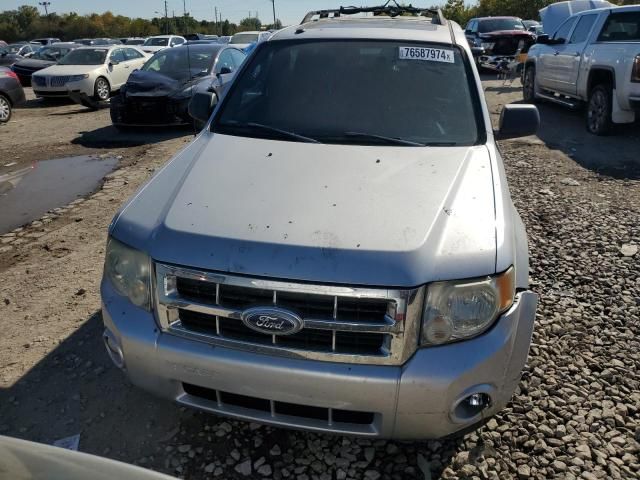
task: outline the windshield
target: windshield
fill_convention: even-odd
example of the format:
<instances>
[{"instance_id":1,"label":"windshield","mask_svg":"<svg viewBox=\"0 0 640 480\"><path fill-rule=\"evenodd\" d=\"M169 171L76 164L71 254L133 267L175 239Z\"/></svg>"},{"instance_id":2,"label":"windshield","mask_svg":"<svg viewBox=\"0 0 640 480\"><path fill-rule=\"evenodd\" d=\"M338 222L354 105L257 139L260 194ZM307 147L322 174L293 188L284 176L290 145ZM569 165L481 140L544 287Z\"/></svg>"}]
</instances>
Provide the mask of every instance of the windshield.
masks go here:
<instances>
[{"instance_id":1,"label":"windshield","mask_svg":"<svg viewBox=\"0 0 640 480\"><path fill-rule=\"evenodd\" d=\"M165 37L159 37L161 38L155 37L157 38L148 38L144 43L145 46L167 46L168 44L169 39Z\"/></svg>"},{"instance_id":2,"label":"windshield","mask_svg":"<svg viewBox=\"0 0 640 480\"><path fill-rule=\"evenodd\" d=\"M107 50L103 48L103 49L80 48L72 51L62 58L59 62L60 65L99 65L104 64L106 58Z\"/></svg>"},{"instance_id":3,"label":"windshield","mask_svg":"<svg viewBox=\"0 0 640 480\"><path fill-rule=\"evenodd\" d=\"M126 41L126 45L141 45L145 43L146 42L142 39L131 39Z\"/></svg>"},{"instance_id":4,"label":"windshield","mask_svg":"<svg viewBox=\"0 0 640 480\"><path fill-rule=\"evenodd\" d=\"M509 18L505 19L491 19L483 20L479 22L479 32L484 33L497 31L520 30L526 30L524 25L520 19L514 18Z\"/></svg>"},{"instance_id":5,"label":"windshield","mask_svg":"<svg viewBox=\"0 0 640 480\"><path fill-rule=\"evenodd\" d=\"M67 48L51 47L42 47L30 58L34 59L45 60L50 60L54 61L63 56L71 50Z\"/></svg>"},{"instance_id":6,"label":"windshield","mask_svg":"<svg viewBox=\"0 0 640 480\"><path fill-rule=\"evenodd\" d=\"M471 89L472 79L462 55L456 48L396 41L319 41L301 43L283 42L265 43L257 52L227 95L220 114L211 128L217 132L247 137L276 138L298 141L317 141L325 143L428 145L473 145L479 140L480 122L477 91Z\"/></svg>"},{"instance_id":7,"label":"windshield","mask_svg":"<svg viewBox=\"0 0 640 480\"><path fill-rule=\"evenodd\" d=\"M233 36L229 43L232 44L243 44L257 42L258 38L258 33L241 33Z\"/></svg>"},{"instance_id":8,"label":"windshield","mask_svg":"<svg viewBox=\"0 0 640 480\"><path fill-rule=\"evenodd\" d=\"M208 73L212 67L215 55L215 51L202 49L179 47L181 48L166 49L156 54L143 65L142 70L156 72L175 79L180 80L188 79L195 76L204 75Z\"/></svg>"},{"instance_id":9,"label":"windshield","mask_svg":"<svg viewBox=\"0 0 640 480\"><path fill-rule=\"evenodd\" d=\"M4 47L0 47L0 54L15 54L25 45L19 44L10 44Z\"/></svg>"}]
</instances>

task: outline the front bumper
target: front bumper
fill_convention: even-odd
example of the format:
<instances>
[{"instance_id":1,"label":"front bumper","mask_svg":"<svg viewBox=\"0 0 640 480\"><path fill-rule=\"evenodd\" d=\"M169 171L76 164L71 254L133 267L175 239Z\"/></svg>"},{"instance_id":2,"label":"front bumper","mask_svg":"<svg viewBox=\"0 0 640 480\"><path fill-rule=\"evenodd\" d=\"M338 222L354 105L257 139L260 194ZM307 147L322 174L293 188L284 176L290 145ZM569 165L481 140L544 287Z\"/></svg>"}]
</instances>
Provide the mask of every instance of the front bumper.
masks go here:
<instances>
[{"instance_id":1,"label":"front bumper","mask_svg":"<svg viewBox=\"0 0 640 480\"><path fill-rule=\"evenodd\" d=\"M507 65L515 60L515 55L489 55L485 54L478 57L478 62L481 67L492 70L497 71L501 70Z\"/></svg>"},{"instance_id":2,"label":"front bumper","mask_svg":"<svg viewBox=\"0 0 640 480\"><path fill-rule=\"evenodd\" d=\"M106 341L118 366L124 369L132 383L159 396L196 408L241 419L315 431L401 439L440 438L467 428L496 413L506 405L516 387L528 354L538 296L531 292L520 292L511 310L504 314L488 332L472 340L438 347L419 349L403 366L381 366L326 362L266 355L216 346L161 333L152 314L136 307L115 293L108 281L104 281L101 288ZM463 418L456 416L453 409L464 398L477 391L491 396L491 405L479 415ZM363 412L374 414L368 422L335 421L342 412ZM328 419L321 413L329 411Z\"/></svg>"},{"instance_id":3,"label":"front bumper","mask_svg":"<svg viewBox=\"0 0 640 480\"><path fill-rule=\"evenodd\" d=\"M32 82L33 91L37 98L54 98L69 97L69 92L71 91L83 93L90 97L94 97L94 83L92 79L88 79L79 81L67 83L60 87L50 87L38 85Z\"/></svg>"},{"instance_id":4,"label":"front bumper","mask_svg":"<svg viewBox=\"0 0 640 480\"><path fill-rule=\"evenodd\" d=\"M189 98L182 99L178 99L163 97L129 97L124 94L120 94L112 98L110 110L111 117L113 125L140 126L172 126L189 124L188 107Z\"/></svg>"}]
</instances>

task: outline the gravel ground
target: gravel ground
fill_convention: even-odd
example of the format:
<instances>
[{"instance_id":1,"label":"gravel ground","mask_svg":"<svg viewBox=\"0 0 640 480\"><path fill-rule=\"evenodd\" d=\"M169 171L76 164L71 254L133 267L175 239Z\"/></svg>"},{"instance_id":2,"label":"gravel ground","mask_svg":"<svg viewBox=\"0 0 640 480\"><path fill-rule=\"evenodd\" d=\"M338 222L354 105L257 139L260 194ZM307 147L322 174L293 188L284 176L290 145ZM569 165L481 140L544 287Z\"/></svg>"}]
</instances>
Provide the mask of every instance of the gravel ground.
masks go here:
<instances>
[{"instance_id":1,"label":"gravel ground","mask_svg":"<svg viewBox=\"0 0 640 480\"><path fill-rule=\"evenodd\" d=\"M0 339L0 433L46 442L81 432L80 449L145 466L184 478L264 478L306 480L381 479L548 479L620 479L640 478L640 268L640 163L632 164L638 148L637 136L597 139L583 132L579 115L543 105L542 122L555 120L550 128L567 131L568 140L528 139L501 144L512 195L530 236L532 288L541 295L531 353L519 387L509 406L480 429L460 439L410 443L368 440L291 431L234 421L177 407L131 388L106 357L99 343L100 322L97 290L106 225L117 206L182 140L159 143L107 180L104 189L66 214L82 217L80 223L68 222L20 247L17 260L0 267L0 323L6 333ZM518 91L487 80L487 98L494 114L503 104L520 99ZM592 155L595 148L610 148L608 157Z\"/></svg>"}]
</instances>

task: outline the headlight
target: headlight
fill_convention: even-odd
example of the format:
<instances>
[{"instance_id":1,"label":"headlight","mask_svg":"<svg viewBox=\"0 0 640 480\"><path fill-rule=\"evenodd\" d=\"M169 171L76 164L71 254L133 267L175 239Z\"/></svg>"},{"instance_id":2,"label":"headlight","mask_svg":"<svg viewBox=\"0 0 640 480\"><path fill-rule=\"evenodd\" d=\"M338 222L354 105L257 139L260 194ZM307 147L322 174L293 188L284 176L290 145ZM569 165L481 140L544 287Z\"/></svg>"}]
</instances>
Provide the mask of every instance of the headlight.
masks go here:
<instances>
[{"instance_id":1,"label":"headlight","mask_svg":"<svg viewBox=\"0 0 640 480\"><path fill-rule=\"evenodd\" d=\"M104 273L105 277L110 281L118 293L128 298L135 305L150 310L150 299L151 269L149 257L144 253L126 246L111 237L108 241L105 260Z\"/></svg>"},{"instance_id":2,"label":"headlight","mask_svg":"<svg viewBox=\"0 0 640 480\"><path fill-rule=\"evenodd\" d=\"M422 345L438 345L471 338L487 330L501 313L508 309L513 303L515 292L515 270L511 267L504 273L497 275L474 280L450 282L437 282L427 286L427 295L423 317L421 341Z\"/></svg>"},{"instance_id":3,"label":"headlight","mask_svg":"<svg viewBox=\"0 0 640 480\"><path fill-rule=\"evenodd\" d=\"M73 75L69 76L68 81L69 82L74 82L89 78L89 76L88 74L84 74L82 75Z\"/></svg>"},{"instance_id":4,"label":"headlight","mask_svg":"<svg viewBox=\"0 0 640 480\"><path fill-rule=\"evenodd\" d=\"M494 47L495 43L496 42L482 42L480 46L486 50L490 50Z\"/></svg>"}]
</instances>

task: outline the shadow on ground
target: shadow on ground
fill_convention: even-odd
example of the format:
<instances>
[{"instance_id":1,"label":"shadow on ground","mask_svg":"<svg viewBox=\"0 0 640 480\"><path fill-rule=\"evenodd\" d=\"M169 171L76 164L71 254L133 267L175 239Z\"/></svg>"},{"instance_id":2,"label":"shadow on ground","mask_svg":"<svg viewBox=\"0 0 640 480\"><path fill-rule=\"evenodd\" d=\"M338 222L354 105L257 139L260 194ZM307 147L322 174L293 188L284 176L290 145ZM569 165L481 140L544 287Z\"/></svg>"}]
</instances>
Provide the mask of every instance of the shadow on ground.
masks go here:
<instances>
[{"instance_id":1,"label":"shadow on ground","mask_svg":"<svg viewBox=\"0 0 640 480\"><path fill-rule=\"evenodd\" d=\"M317 441L327 445L319 452L340 454L334 447L353 449L345 446L356 441L345 437L307 433L240 422L180 407L170 402L153 397L129 384L123 373L112 365L102 344L102 321L100 312L96 312L73 333L9 388L0 389L0 434L49 444L59 439L80 433L80 450L157 470L191 479L209 478L203 470L203 465L218 462L224 469L224 478L235 479L245 478L235 472L231 452L235 449L246 452L254 461L265 456L276 471L281 468L292 470L300 465L294 460L304 458L307 465L317 461ZM458 440L451 439L438 442L418 442L414 443L366 441L359 451L357 462L362 462L367 454L364 449L375 450L374 458L380 472L400 474L402 478L437 478L462 448ZM322 468L334 478L338 465L322 463ZM181 453L177 446L186 444L198 455ZM284 455L273 457L269 452L277 444ZM216 433L221 429L226 430L222 436ZM422 473L427 468L429 477Z\"/></svg>"},{"instance_id":2,"label":"shadow on ground","mask_svg":"<svg viewBox=\"0 0 640 480\"><path fill-rule=\"evenodd\" d=\"M180 137L193 136L194 132L193 128L186 126L165 127L151 128L137 128L124 131L120 131L112 125L108 125L91 131L80 132L79 136L72 140L72 144L79 145L90 148L132 147L158 143Z\"/></svg>"}]
</instances>

